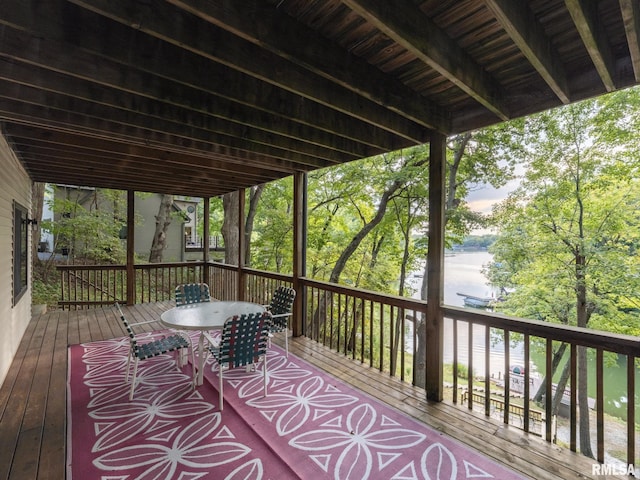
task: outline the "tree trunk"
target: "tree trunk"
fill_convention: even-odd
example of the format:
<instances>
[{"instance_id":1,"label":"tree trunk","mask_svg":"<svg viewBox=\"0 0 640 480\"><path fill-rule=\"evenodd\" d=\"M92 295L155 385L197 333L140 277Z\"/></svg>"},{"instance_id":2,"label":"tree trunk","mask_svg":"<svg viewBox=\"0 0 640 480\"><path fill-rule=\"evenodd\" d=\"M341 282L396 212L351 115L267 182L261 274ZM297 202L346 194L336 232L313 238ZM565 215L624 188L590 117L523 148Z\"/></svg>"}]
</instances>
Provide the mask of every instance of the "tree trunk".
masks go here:
<instances>
[{"instance_id":1,"label":"tree trunk","mask_svg":"<svg viewBox=\"0 0 640 480\"><path fill-rule=\"evenodd\" d=\"M163 252L167 245L167 230L172 221L171 214L171 210L173 203L173 195L162 195L158 213L155 218L156 220L156 226L149 257L149 263L160 263L163 259Z\"/></svg>"},{"instance_id":2,"label":"tree trunk","mask_svg":"<svg viewBox=\"0 0 640 480\"><path fill-rule=\"evenodd\" d=\"M552 405L552 415L557 415L560 407L566 386L568 380L570 375L570 362L566 362L563 369L561 376L558 382L556 387L556 391L553 398Z\"/></svg>"},{"instance_id":3,"label":"tree trunk","mask_svg":"<svg viewBox=\"0 0 640 480\"><path fill-rule=\"evenodd\" d=\"M375 215L372 220L365 224L359 232L354 236L352 240L342 253L331 272L329 281L333 283L338 283L341 274L345 267L347 262L367 235L382 221L389 201L396 192L404 185L404 181L399 179L394 181L390 187L385 191L381 198Z\"/></svg>"},{"instance_id":4,"label":"tree trunk","mask_svg":"<svg viewBox=\"0 0 640 480\"><path fill-rule=\"evenodd\" d=\"M251 237L258 205L259 201L264 189L265 184L263 184L250 188L250 196L249 207L245 224L245 266L251 266Z\"/></svg>"},{"instance_id":5,"label":"tree trunk","mask_svg":"<svg viewBox=\"0 0 640 480\"><path fill-rule=\"evenodd\" d=\"M550 374L552 376L554 375L567 348L567 343L562 343L556 352L554 352L552 360L552 366ZM533 398L534 402L538 403L542 402L542 398L546 393L546 381L543 381L540 386Z\"/></svg>"},{"instance_id":6,"label":"tree trunk","mask_svg":"<svg viewBox=\"0 0 640 480\"><path fill-rule=\"evenodd\" d=\"M588 404L588 368L586 347L578 347L577 354L578 382L578 392L580 451L584 455L595 459L591 445L590 422L590 412ZM579 327L586 328L589 320L590 315L587 303L586 282L585 276L586 260L584 255L578 253L576 256L576 271L577 325ZM601 404L597 408L604 408Z\"/></svg>"},{"instance_id":7,"label":"tree trunk","mask_svg":"<svg viewBox=\"0 0 640 480\"><path fill-rule=\"evenodd\" d=\"M391 375L395 375L398 354L401 344L401 338L404 333L402 327L402 319L403 311L402 309L398 309L396 320L394 336L391 352L391 363L390 365ZM401 265L398 293L399 296L404 296L405 285L407 272L406 271L406 266L409 260L410 237L404 231L404 240L403 257Z\"/></svg>"},{"instance_id":8,"label":"tree trunk","mask_svg":"<svg viewBox=\"0 0 640 480\"><path fill-rule=\"evenodd\" d=\"M223 195L223 202L224 218L222 228L222 232L225 248L225 263L235 265L238 263L239 255L239 221L238 217L239 205L239 193L237 191Z\"/></svg>"},{"instance_id":9,"label":"tree trunk","mask_svg":"<svg viewBox=\"0 0 640 480\"><path fill-rule=\"evenodd\" d=\"M45 187L45 183L34 182L32 189L32 218L37 221L32 237L32 259L35 264L39 264L38 249L41 236L41 228L43 209Z\"/></svg>"}]
</instances>

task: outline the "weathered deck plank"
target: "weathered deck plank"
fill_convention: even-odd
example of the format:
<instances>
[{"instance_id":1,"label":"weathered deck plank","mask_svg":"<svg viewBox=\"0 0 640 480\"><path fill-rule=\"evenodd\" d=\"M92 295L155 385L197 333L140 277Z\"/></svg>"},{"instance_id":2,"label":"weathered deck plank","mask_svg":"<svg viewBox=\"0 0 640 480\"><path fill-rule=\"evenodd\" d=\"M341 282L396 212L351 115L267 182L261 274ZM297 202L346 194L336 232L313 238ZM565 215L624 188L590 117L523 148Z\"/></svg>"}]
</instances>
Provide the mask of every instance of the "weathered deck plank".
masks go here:
<instances>
[{"instance_id":1,"label":"weathered deck plank","mask_svg":"<svg viewBox=\"0 0 640 480\"><path fill-rule=\"evenodd\" d=\"M24 335L9 372L0 390L0 480L50 479L57 480L66 477L66 386L68 358L66 347L70 344L87 342L123 336L124 330L113 308L68 311L56 311L33 318ZM543 480L555 480L571 478L598 478L591 475L591 460L545 442L534 435L528 435L462 407L426 401L423 391L358 362L337 354L306 338L290 340L290 351L354 387L412 417L531 478ZM124 307L125 314L132 323L156 320L171 305L168 301ZM158 322L139 326L140 332L163 328ZM281 334L274 340L281 343Z\"/></svg>"}]
</instances>

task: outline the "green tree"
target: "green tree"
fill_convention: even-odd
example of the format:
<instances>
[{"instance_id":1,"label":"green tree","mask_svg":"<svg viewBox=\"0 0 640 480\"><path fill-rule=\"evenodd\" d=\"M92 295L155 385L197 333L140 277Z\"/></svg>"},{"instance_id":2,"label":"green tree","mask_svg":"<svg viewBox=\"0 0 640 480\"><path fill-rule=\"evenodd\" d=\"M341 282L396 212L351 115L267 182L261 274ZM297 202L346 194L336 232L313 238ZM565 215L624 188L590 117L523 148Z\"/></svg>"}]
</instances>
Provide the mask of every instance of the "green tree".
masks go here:
<instances>
[{"instance_id":1,"label":"green tree","mask_svg":"<svg viewBox=\"0 0 640 480\"><path fill-rule=\"evenodd\" d=\"M513 178L514 166L519 156L522 146L523 120L515 120L487 128L451 137L447 141L445 200L445 245L450 246L463 240L475 228L487 226L488 219L470 208L466 199L473 190L485 185L500 188ZM416 319L417 338L416 355L420 360L426 358L426 318ZM416 385L424 387L426 380L426 363L418 360L414 376ZM421 293L421 298L427 301L428 264L425 260Z\"/></svg>"},{"instance_id":2,"label":"green tree","mask_svg":"<svg viewBox=\"0 0 640 480\"><path fill-rule=\"evenodd\" d=\"M88 189L56 187L54 198L50 206L55 220L51 222L43 222L42 227L51 232L55 239L54 251L64 251L71 262L106 263L124 263L126 257L125 248L120 239L119 234L125 223L123 217L126 211L126 198L123 192L109 189Z\"/></svg>"},{"instance_id":3,"label":"green tree","mask_svg":"<svg viewBox=\"0 0 640 480\"><path fill-rule=\"evenodd\" d=\"M638 318L618 308L621 304L638 305L639 266L635 252L638 246L640 187L634 178L638 163L636 146L628 142L632 137L627 130L634 122L622 107L627 101L624 94L618 98L608 97L601 101L582 102L532 117L528 122L526 169L521 185L495 212L495 219L500 228L500 235L493 247L494 261L487 271L493 285L516 288L500 308L503 312L523 317L579 326L638 333ZM578 399L580 419L580 451L593 458L590 439L587 374L587 350L578 348ZM603 119L622 114L619 135L613 137ZM561 345L555 353L553 364L558 366L566 347ZM568 378L567 363L557 389L561 393ZM560 399L558 394L554 402L556 409Z\"/></svg>"}]
</instances>

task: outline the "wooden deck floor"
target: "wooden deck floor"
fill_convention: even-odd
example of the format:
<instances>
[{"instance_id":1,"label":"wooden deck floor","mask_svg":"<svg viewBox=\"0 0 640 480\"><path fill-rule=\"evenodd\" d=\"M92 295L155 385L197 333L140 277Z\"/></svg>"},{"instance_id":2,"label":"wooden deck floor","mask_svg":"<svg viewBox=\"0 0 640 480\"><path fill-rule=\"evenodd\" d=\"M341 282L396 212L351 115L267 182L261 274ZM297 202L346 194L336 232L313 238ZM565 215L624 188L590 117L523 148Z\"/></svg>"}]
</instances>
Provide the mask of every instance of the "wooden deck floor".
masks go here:
<instances>
[{"instance_id":1,"label":"wooden deck floor","mask_svg":"<svg viewBox=\"0 0 640 480\"><path fill-rule=\"evenodd\" d=\"M63 479L66 473L66 386L68 345L124 336L124 331L112 308L68 312L58 311L34 317L26 332L6 378L0 390L0 480ZM459 407L443 403L426 402L422 391L337 354L305 338L297 338L290 341L290 351L344 381L494 459L535 480L555 479L600 478L592 475L591 460L562 448L545 443L541 439ZM124 310L132 322L158 319L161 312L172 306L169 302L137 305ZM161 328L160 324L149 324L145 329Z\"/></svg>"}]
</instances>

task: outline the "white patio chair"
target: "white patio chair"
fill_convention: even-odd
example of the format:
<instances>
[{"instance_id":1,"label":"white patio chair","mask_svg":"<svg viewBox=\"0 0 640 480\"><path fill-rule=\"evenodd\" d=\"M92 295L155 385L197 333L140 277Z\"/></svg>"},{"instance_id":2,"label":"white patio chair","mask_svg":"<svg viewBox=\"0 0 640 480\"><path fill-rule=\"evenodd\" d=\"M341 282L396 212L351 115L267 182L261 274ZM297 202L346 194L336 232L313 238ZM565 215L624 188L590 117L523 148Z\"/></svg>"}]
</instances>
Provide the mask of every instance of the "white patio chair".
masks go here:
<instances>
[{"instance_id":1,"label":"white patio chair","mask_svg":"<svg viewBox=\"0 0 640 480\"><path fill-rule=\"evenodd\" d=\"M293 288L282 286L278 286L275 291L270 304L265 306L270 313L272 320L270 334L270 341L274 333L284 332L286 357L288 357L288 327L289 319L292 315L292 309L296 294Z\"/></svg>"},{"instance_id":2,"label":"white patio chair","mask_svg":"<svg viewBox=\"0 0 640 480\"><path fill-rule=\"evenodd\" d=\"M209 343L208 349L218 363L219 388L219 400L220 410L223 411L223 370L244 366L254 365L262 359L263 363L263 373L264 393L267 397L267 348L271 317L268 312L238 315L228 318L225 322L220 338L213 339L209 333L203 332Z\"/></svg>"},{"instance_id":3,"label":"white patio chair","mask_svg":"<svg viewBox=\"0 0 640 480\"><path fill-rule=\"evenodd\" d=\"M148 341L144 343L138 342L136 335L132 327L138 325L152 323L152 321L133 323L129 323L125 317L119 304L116 301L115 306L129 336L130 342L130 347L127 362L125 381L126 384L129 380L131 359L134 358L134 363L129 400L133 399L136 382L138 365L139 361L151 358L160 355L173 352L177 355L176 363L179 369L184 365L186 356L183 356L183 349L191 349L192 363L195 372L195 359L193 351L191 339L187 334L177 331L169 335L159 332L155 334L157 338ZM195 385L194 376L191 381L192 389Z\"/></svg>"},{"instance_id":4,"label":"white patio chair","mask_svg":"<svg viewBox=\"0 0 640 480\"><path fill-rule=\"evenodd\" d=\"M177 306L203 302L209 302L211 299L209 286L205 283L189 283L178 285L175 289L175 300Z\"/></svg>"}]
</instances>

